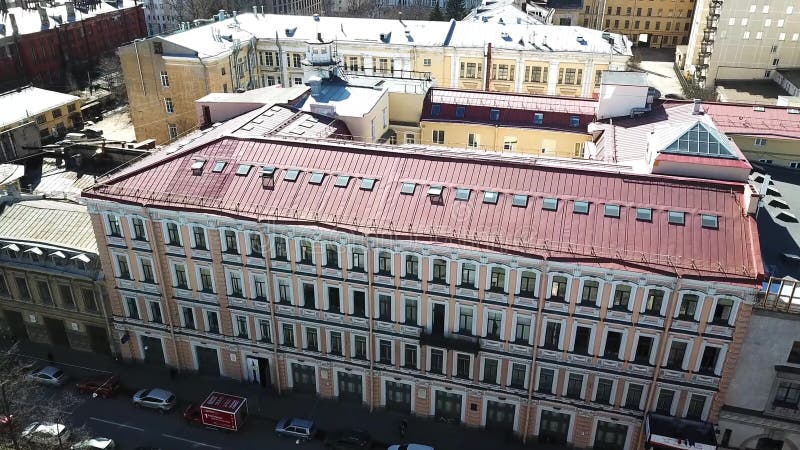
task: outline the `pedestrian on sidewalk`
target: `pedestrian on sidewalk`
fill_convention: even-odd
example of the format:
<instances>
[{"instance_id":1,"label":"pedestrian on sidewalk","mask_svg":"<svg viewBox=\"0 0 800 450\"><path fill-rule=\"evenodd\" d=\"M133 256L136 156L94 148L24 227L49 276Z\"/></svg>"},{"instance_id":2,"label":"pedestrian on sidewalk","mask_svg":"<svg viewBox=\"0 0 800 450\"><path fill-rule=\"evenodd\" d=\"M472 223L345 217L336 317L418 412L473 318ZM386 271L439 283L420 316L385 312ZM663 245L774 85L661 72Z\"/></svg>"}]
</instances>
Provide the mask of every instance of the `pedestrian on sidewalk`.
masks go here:
<instances>
[{"instance_id":1,"label":"pedestrian on sidewalk","mask_svg":"<svg viewBox=\"0 0 800 450\"><path fill-rule=\"evenodd\" d=\"M400 433L401 437L405 437L407 431L408 423L404 418L400 423Z\"/></svg>"}]
</instances>

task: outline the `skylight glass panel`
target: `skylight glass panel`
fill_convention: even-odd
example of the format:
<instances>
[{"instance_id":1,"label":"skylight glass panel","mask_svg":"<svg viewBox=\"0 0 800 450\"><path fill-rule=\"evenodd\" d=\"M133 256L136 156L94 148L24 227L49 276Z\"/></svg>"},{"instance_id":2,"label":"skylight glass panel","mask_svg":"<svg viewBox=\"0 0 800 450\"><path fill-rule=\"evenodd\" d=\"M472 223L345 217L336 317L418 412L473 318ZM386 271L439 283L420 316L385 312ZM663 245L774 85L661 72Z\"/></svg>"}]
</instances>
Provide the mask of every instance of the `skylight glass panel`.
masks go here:
<instances>
[{"instance_id":1,"label":"skylight glass panel","mask_svg":"<svg viewBox=\"0 0 800 450\"><path fill-rule=\"evenodd\" d=\"M193 170L201 170L203 167L205 163L205 160L196 160L192 163L191 168Z\"/></svg>"},{"instance_id":2,"label":"skylight glass panel","mask_svg":"<svg viewBox=\"0 0 800 450\"><path fill-rule=\"evenodd\" d=\"M499 196L499 192L489 191L485 191L484 194L483 202L486 203L492 204L496 204L498 200Z\"/></svg>"},{"instance_id":3,"label":"skylight glass panel","mask_svg":"<svg viewBox=\"0 0 800 450\"><path fill-rule=\"evenodd\" d=\"M701 223L703 228L718 229L718 216L714 215L702 214L701 217Z\"/></svg>"},{"instance_id":4,"label":"skylight glass panel","mask_svg":"<svg viewBox=\"0 0 800 450\"><path fill-rule=\"evenodd\" d=\"M636 211L636 219L640 221L652 221L652 209L648 208L637 208Z\"/></svg>"},{"instance_id":5,"label":"skylight glass panel","mask_svg":"<svg viewBox=\"0 0 800 450\"><path fill-rule=\"evenodd\" d=\"M335 181L334 186L339 187L347 187L349 183L350 177L351 176L343 175L338 175Z\"/></svg>"},{"instance_id":6,"label":"skylight glass panel","mask_svg":"<svg viewBox=\"0 0 800 450\"><path fill-rule=\"evenodd\" d=\"M512 206L519 207L527 207L528 201L528 196L523 194L514 194L513 197L512 202Z\"/></svg>"},{"instance_id":7,"label":"skylight glass panel","mask_svg":"<svg viewBox=\"0 0 800 450\"><path fill-rule=\"evenodd\" d=\"M443 191L443 187L434 185L429 187L428 192L427 192L429 196L441 196Z\"/></svg>"},{"instance_id":8,"label":"skylight glass panel","mask_svg":"<svg viewBox=\"0 0 800 450\"><path fill-rule=\"evenodd\" d=\"M685 222L685 214L684 212L676 211L669 211L668 214L668 223L672 224L683 225Z\"/></svg>"},{"instance_id":9,"label":"skylight glass panel","mask_svg":"<svg viewBox=\"0 0 800 450\"><path fill-rule=\"evenodd\" d=\"M226 165L226 161L216 161L212 169L212 172L217 173L219 173L223 171Z\"/></svg>"},{"instance_id":10,"label":"skylight glass panel","mask_svg":"<svg viewBox=\"0 0 800 450\"><path fill-rule=\"evenodd\" d=\"M800 114L800 109L792 108L790 109L788 109L788 114Z\"/></svg>"},{"instance_id":11,"label":"skylight glass panel","mask_svg":"<svg viewBox=\"0 0 800 450\"><path fill-rule=\"evenodd\" d=\"M607 217L613 217L617 218L620 217L620 206L618 205L610 204L606 204L604 207L604 215Z\"/></svg>"},{"instance_id":12,"label":"skylight glass panel","mask_svg":"<svg viewBox=\"0 0 800 450\"><path fill-rule=\"evenodd\" d=\"M309 179L309 183L312 184L319 185L322 183L325 174L321 172L313 172L310 177Z\"/></svg>"},{"instance_id":13,"label":"skylight glass panel","mask_svg":"<svg viewBox=\"0 0 800 450\"><path fill-rule=\"evenodd\" d=\"M557 210L558 206L558 199L554 198L544 198L543 201L542 208L545 210L553 210L553 211Z\"/></svg>"},{"instance_id":14,"label":"skylight glass panel","mask_svg":"<svg viewBox=\"0 0 800 450\"><path fill-rule=\"evenodd\" d=\"M370 191L372 191L374 187L376 180L371 178L364 178L361 180L361 184L360 189Z\"/></svg>"},{"instance_id":15,"label":"skylight glass panel","mask_svg":"<svg viewBox=\"0 0 800 450\"><path fill-rule=\"evenodd\" d=\"M665 152L681 153L702 156L716 157L735 158L723 136L710 130L703 124L699 122L682 135L664 149Z\"/></svg>"},{"instance_id":16,"label":"skylight glass panel","mask_svg":"<svg viewBox=\"0 0 800 450\"><path fill-rule=\"evenodd\" d=\"M753 109L754 111L759 112L765 112L765 108L762 106L754 106Z\"/></svg>"},{"instance_id":17,"label":"skylight glass panel","mask_svg":"<svg viewBox=\"0 0 800 450\"><path fill-rule=\"evenodd\" d=\"M455 199L461 201L468 201L469 199L471 190L466 188L457 188L455 192Z\"/></svg>"},{"instance_id":18,"label":"skylight glass panel","mask_svg":"<svg viewBox=\"0 0 800 450\"><path fill-rule=\"evenodd\" d=\"M284 175L284 180L292 182L296 181L298 179L300 171L296 169L289 169L288 171L287 169L285 176Z\"/></svg>"},{"instance_id":19,"label":"skylight glass panel","mask_svg":"<svg viewBox=\"0 0 800 450\"><path fill-rule=\"evenodd\" d=\"M573 212L576 214L588 214L589 212L589 202L585 201L575 201L573 205Z\"/></svg>"},{"instance_id":20,"label":"skylight glass panel","mask_svg":"<svg viewBox=\"0 0 800 450\"><path fill-rule=\"evenodd\" d=\"M248 164L240 164L237 168L236 175L239 176L246 176L249 172L252 166Z\"/></svg>"},{"instance_id":21,"label":"skylight glass panel","mask_svg":"<svg viewBox=\"0 0 800 450\"><path fill-rule=\"evenodd\" d=\"M262 177L266 177L270 178L274 177L276 170L276 168L272 166L266 166L262 167L261 172Z\"/></svg>"},{"instance_id":22,"label":"skylight glass panel","mask_svg":"<svg viewBox=\"0 0 800 450\"><path fill-rule=\"evenodd\" d=\"M402 183L401 188L401 193L407 195L411 195L413 194L415 190L416 185L417 184L408 182L406 183Z\"/></svg>"}]
</instances>

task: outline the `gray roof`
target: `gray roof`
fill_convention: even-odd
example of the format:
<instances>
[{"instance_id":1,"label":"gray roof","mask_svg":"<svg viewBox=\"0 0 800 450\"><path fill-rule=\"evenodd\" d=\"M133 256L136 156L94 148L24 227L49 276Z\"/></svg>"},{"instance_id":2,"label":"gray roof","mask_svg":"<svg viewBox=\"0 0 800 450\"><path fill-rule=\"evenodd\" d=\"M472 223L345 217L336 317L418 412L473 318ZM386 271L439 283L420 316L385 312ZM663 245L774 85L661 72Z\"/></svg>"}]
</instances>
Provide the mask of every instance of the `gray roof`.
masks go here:
<instances>
[{"instance_id":1,"label":"gray roof","mask_svg":"<svg viewBox=\"0 0 800 450\"><path fill-rule=\"evenodd\" d=\"M642 72L626 71L603 71L601 74L601 84L625 85L632 86L650 86L646 74Z\"/></svg>"},{"instance_id":2,"label":"gray roof","mask_svg":"<svg viewBox=\"0 0 800 450\"><path fill-rule=\"evenodd\" d=\"M767 195L763 198L757 219L761 250L765 272L772 276L781 277L790 276L796 279L800 279L800 264L793 262L783 255L800 255L800 222L793 221L790 215L800 218L800 174L796 170L759 163L752 161L754 171L751 177L751 183L757 190L761 190L763 186L763 176L768 174L771 178Z\"/></svg>"},{"instance_id":3,"label":"gray roof","mask_svg":"<svg viewBox=\"0 0 800 450\"><path fill-rule=\"evenodd\" d=\"M87 207L68 201L38 200L28 200L6 206L0 215L0 240L27 245L41 245L47 247L79 251L85 253L98 254L98 249Z\"/></svg>"}]
</instances>

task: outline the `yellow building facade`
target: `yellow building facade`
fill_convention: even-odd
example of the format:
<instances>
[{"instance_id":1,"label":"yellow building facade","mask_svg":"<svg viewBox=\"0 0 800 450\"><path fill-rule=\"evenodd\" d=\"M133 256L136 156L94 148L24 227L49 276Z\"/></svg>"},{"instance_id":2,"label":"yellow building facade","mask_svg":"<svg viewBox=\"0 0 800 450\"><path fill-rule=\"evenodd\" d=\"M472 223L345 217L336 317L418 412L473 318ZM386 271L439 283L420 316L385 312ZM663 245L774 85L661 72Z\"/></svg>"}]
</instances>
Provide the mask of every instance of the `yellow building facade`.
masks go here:
<instances>
[{"instance_id":1,"label":"yellow building facade","mask_svg":"<svg viewBox=\"0 0 800 450\"><path fill-rule=\"evenodd\" d=\"M691 0L597 0L586 3L582 12L582 26L625 34L633 41L652 47L664 47L673 48L678 45L684 45L688 43L691 32L695 1Z\"/></svg>"},{"instance_id":2,"label":"yellow building facade","mask_svg":"<svg viewBox=\"0 0 800 450\"><path fill-rule=\"evenodd\" d=\"M436 86L512 93L517 92L592 98L599 90L599 71L624 69L631 54L629 39L618 35L604 35L600 31L571 27L482 23L409 21L301 16L275 16L259 14L241 14L233 18L163 37L155 37L120 48L119 53L130 99L132 119L138 139L154 138L159 143L168 142L191 131L195 125L193 101L210 93L250 89L273 85L291 86L306 82L312 42L333 41L335 57L344 80L353 75L409 79L430 79Z\"/></svg>"}]
</instances>

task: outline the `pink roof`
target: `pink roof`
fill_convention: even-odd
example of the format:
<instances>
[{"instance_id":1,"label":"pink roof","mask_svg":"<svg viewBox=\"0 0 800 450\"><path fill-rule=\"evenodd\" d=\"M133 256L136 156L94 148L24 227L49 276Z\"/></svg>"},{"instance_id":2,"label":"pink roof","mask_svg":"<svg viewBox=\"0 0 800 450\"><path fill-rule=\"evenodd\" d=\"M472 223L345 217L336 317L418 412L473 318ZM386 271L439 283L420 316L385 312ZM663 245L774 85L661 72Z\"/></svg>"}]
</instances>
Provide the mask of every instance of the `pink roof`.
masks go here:
<instances>
[{"instance_id":1,"label":"pink roof","mask_svg":"<svg viewBox=\"0 0 800 450\"><path fill-rule=\"evenodd\" d=\"M604 171L587 162L579 169L548 160L480 154L453 150L414 149L327 141L301 141L278 138L248 139L222 138L206 145L177 152L150 165L127 171L83 192L85 197L180 210L199 211L271 223L304 224L361 234L440 243L555 260L567 260L647 272L678 273L683 276L752 284L762 272L754 219L742 213L744 185L740 184ZM255 164L247 176L235 176L236 164L228 164L222 173L211 173L213 162L220 159ZM360 189L360 179L351 179L346 188L333 186L337 173L377 179L374 191ZM261 186L260 165L277 166L272 190ZM667 224L667 210L686 212L686 226ZM700 213L719 216L719 229L701 228ZM653 222L636 221L635 207L653 208ZM621 218L604 217L603 204L622 205ZM434 202L426 193L431 185L444 186L442 202ZM573 200L590 201L589 214L573 214ZM512 194L530 195L527 207L512 207ZM557 211L542 210L543 196L559 199ZM206 160L202 175L194 176L189 168L198 157ZM456 186L473 189L467 201L454 200ZM296 182L288 182L283 176L290 167L303 171ZM483 191L500 192L497 204L483 203ZM327 173L320 185L309 184L310 171ZM403 182L418 183L412 196L399 193Z\"/></svg>"},{"instance_id":2,"label":"pink roof","mask_svg":"<svg viewBox=\"0 0 800 450\"><path fill-rule=\"evenodd\" d=\"M800 139L800 114L790 114L790 111L798 111L796 107L757 105L765 111L757 111L753 105L732 103L723 103L711 102L702 104L703 111L712 118L718 129L727 134L736 134L791 139ZM664 108L670 108L676 105L684 105L688 102L671 100L664 103Z\"/></svg>"},{"instance_id":3,"label":"pink roof","mask_svg":"<svg viewBox=\"0 0 800 450\"><path fill-rule=\"evenodd\" d=\"M432 88L430 92L430 103L452 104L456 105L489 107L503 109L512 109L542 112L555 112L571 114L589 115L594 116L596 111L597 101L593 99L569 97L542 96L518 93L502 93L483 91L476 91L456 89Z\"/></svg>"}]
</instances>

